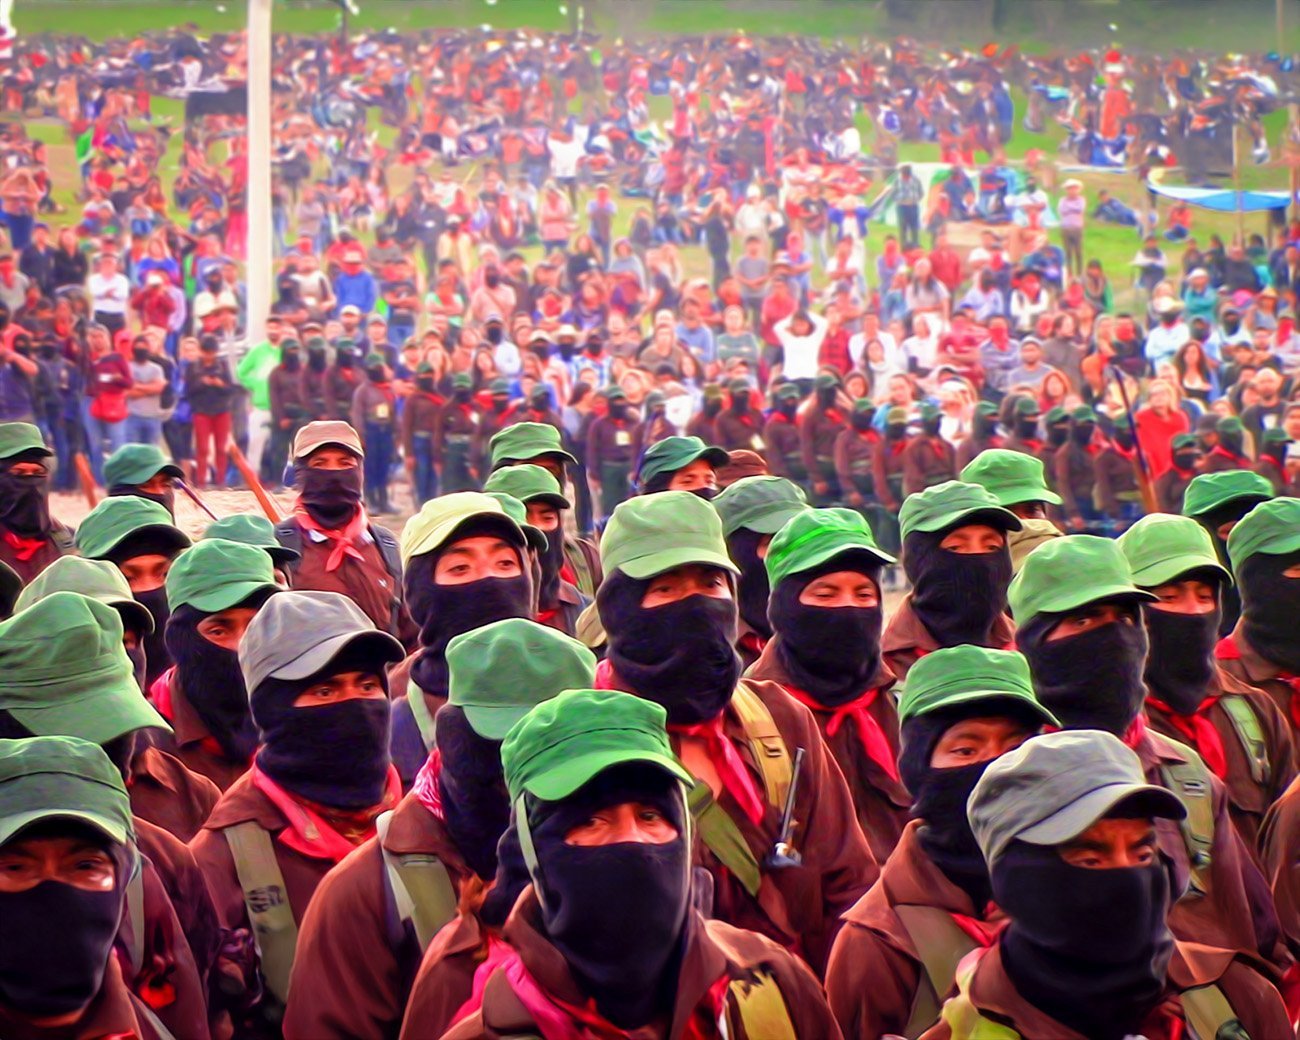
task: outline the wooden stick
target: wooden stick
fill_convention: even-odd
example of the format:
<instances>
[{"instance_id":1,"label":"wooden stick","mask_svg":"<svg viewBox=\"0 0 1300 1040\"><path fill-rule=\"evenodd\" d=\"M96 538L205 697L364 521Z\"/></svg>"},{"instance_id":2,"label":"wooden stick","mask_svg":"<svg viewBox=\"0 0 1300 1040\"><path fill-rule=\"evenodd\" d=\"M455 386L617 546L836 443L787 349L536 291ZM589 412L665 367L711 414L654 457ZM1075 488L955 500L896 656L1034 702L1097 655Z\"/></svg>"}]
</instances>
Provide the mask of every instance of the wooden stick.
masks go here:
<instances>
[{"instance_id":1,"label":"wooden stick","mask_svg":"<svg viewBox=\"0 0 1300 1040\"><path fill-rule=\"evenodd\" d=\"M245 481L249 489L253 494L268 519L274 524L280 522L282 517L276 504L263 488L244 455L233 440L229 442L228 453L231 460Z\"/></svg>"},{"instance_id":2,"label":"wooden stick","mask_svg":"<svg viewBox=\"0 0 1300 1040\"><path fill-rule=\"evenodd\" d=\"M91 467L85 454L77 451L72 458L77 471L83 494L90 509L94 509L99 501L96 484Z\"/></svg>"},{"instance_id":3,"label":"wooden stick","mask_svg":"<svg viewBox=\"0 0 1300 1040\"><path fill-rule=\"evenodd\" d=\"M183 479L175 478L175 485L197 506L214 522L220 519L207 505L195 489L192 489Z\"/></svg>"}]
</instances>

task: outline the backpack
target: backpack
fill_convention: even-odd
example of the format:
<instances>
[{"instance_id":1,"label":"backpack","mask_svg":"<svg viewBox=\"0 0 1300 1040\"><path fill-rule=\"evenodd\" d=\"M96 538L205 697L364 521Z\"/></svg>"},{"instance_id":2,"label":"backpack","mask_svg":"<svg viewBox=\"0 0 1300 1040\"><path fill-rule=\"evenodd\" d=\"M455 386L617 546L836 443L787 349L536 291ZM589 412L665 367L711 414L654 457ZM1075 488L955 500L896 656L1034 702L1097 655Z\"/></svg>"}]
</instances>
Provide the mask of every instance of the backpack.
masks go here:
<instances>
[{"instance_id":1,"label":"backpack","mask_svg":"<svg viewBox=\"0 0 1300 1040\"><path fill-rule=\"evenodd\" d=\"M395 635L398 629L402 590L402 568L398 541L391 531L381 526L370 524L367 530L373 538L385 567L393 583L393 591L390 616L389 633ZM276 524L274 531L277 541L283 546L301 554L303 543L302 529L292 516Z\"/></svg>"}]
</instances>

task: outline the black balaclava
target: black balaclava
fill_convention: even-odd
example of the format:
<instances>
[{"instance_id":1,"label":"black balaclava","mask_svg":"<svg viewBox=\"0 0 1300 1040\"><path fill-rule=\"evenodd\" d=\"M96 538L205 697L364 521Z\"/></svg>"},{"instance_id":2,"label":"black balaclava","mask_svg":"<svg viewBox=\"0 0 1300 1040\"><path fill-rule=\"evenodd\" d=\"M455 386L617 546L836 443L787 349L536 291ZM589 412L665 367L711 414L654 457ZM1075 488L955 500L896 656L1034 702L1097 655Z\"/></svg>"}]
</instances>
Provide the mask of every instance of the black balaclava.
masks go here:
<instances>
[{"instance_id":1,"label":"black balaclava","mask_svg":"<svg viewBox=\"0 0 1300 1040\"><path fill-rule=\"evenodd\" d=\"M558 525L554 530L546 531L547 548L539 557L541 576L538 591L538 603L542 609L553 609L558 606L561 581L560 572L566 561L564 545L564 534L562 525Z\"/></svg>"},{"instance_id":2,"label":"black balaclava","mask_svg":"<svg viewBox=\"0 0 1300 1040\"><path fill-rule=\"evenodd\" d=\"M927 436L936 437L940 435L942 423L942 416L927 416L920 421L922 430Z\"/></svg>"},{"instance_id":3,"label":"black balaclava","mask_svg":"<svg viewBox=\"0 0 1300 1040\"><path fill-rule=\"evenodd\" d=\"M607 634L607 655L617 675L632 687L633 692L665 707L670 725L692 725L717 718L732 697L742 666L734 648L737 632L737 609L734 601L697 594L660 607L645 608L640 605L651 579L638 580L617 571L607 576L597 592L598 613Z\"/></svg>"},{"instance_id":4,"label":"black balaclava","mask_svg":"<svg viewBox=\"0 0 1300 1040\"><path fill-rule=\"evenodd\" d=\"M1143 867L1092 869L1067 864L1053 847L1033 846L1016 840L992 866L991 873L994 898L1011 920L999 941L1003 964L1018 993L1036 1008L1093 1040L1119 1040L1138 1031L1145 1017L1161 1002L1174 943L1165 921L1171 897L1168 869L1162 860Z\"/></svg>"},{"instance_id":5,"label":"black balaclava","mask_svg":"<svg viewBox=\"0 0 1300 1040\"><path fill-rule=\"evenodd\" d=\"M1091 444L1095 433L1096 424L1092 422L1087 422L1079 423L1077 422L1072 425L1071 435L1075 443L1081 447L1086 447Z\"/></svg>"},{"instance_id":6,"label":"black balaclava","mask_svg":"<svg viewBox=\"0 0 1300 1040\"><path fill-rule=\"evenodd\" d=\"M1217 643L1221 612L1219 607L1209 613L1191 614L1161 610L1149 603L1142 608L1149 644L1145 680L1152 694L1179 715L1192 716L1210 691L1216 674L1214 651ZM1223 585L1214 578L1207 576L1209 583Z\"/></svg>"},{"instance_id":7,"label":"black balaclava","mask_svg":"<svg viewBox=\"0 0 1300 1040\"><path fill-rule=\"evenodd\" d=\"M1194 448L1182 449L1173 452L1172 457L1175 467L1185 472L1194 470L1197 462L1200 457L1200 453L1198 449Z\"/></svg>"},{"instance_id":8,"label":"black balaclava","mask_svg":"<svg viewBox=\"0 0 1300 1040\"><path fill-rule=\"evenodd\" d=\"M295 463L295 480L304 508L311 518L322 527L332 529L344 527L353 517L360 507L362 496L362 472L360 466L341 469L312 468L303 463Z\"/></svg>"},{"instance_id":9,"label":"black balaclava","mask_svg":"<svg viewBox=\"0 0 1300 1040\"><path fill-rule=\"evenodd\" d=\"M830 387L826 388L818 388L816 391L817 405L823 409L835 407L838 393L838 387Z\"/></svg>"},{"instance_id":10,"label":"black balaclava","mask_svg":"<svg viewBox=\"0 0 1300 1040\"><path fill-rule=\"evenodd\" d=\"M886 438L893 441L900 441L905 439L907 431L907 422L891 422L886 425Z\"/></svg>"},{"instance_id":11,"label":"black balaclava","mask_svg":"<svg viewBox=\"0 0 1300 1040\"><path fill-rule=\"evenodd\" d=\"M1069 439L1070 433L1070 428L1068 423L1054 423L1047 426L1047 442L1051 447L1058 448L1066 444Z\"/></svg>"},{"instance_id":12,"label":"black balaclava","mask_svg":"<svg viewBox=\"0 0 1300 1040\"><path fill-rule=\"evenodd\" d=\"M691 859L685 802L679 782L655 767L630 763L604 771L561 802L549 803L527 798L528 825L538 861L532 876L541 905L542 926L547 936L563 956L577 983L595 1001L598 1011L613 1024L629 1031L646 1025L673 1007L691 897ZM628 802L655 805L678 830L678 837L664 844L628 842L597 846L566 845L564 836L603 808Z\"/></svg>"},{"instance_id":13,"label":"black balaclava","mask_svg":"<svg viewBox=\"0 0 1300 1040\"><path fill-rule=\"evenodd\" d=\"M175 491L170 489L163 493L147 492L142 490L138 485L126 484L114 484L107 489L107 496L112 497L132 496L157 503L165 508L171 516L175 518Z\"/></svg>"},{"instance_id":14,"label":"black balaclava","mask_svg":"<svg viewBox=\"0 0 1300 1040\"><path fill-rule=\"evenodd\" d=\"M731 402L731 410L738 414L748 413L750 405L750 399L748 391L744 392L733 392Z\"/></svg>"},{"instance_id":15,"label":"black balaclava","mask_svg":"<svg viewBox=\"0 0 1300 1040\"><path fill-rule=\"evenodd\" d=\"M782 580L772 594L769 611L772 628L779 637L776 646L778 656L795 684L825 706L833 709L862 695L880 666L880 644L883 620L883 607L816 607L798 602L806 585L827 574L849 570L863 573L879 587L880 561L866 553L852 550L816 567Z\"/></svg>"},{"instance_id":16,"label":"black balaclava","mask_svg":"<svg viewBox=\"0 0 1300 1040\"><path fill-rule=\"evenodd\" d=\"M1058 718L1066 729L1100 729L1122 738L1142 710L1145 693L1143 678L1148 646L1146 633L1142 625L1113 622L1074 636L1050 642L1046 636L1067 614L1040 614L1016 632L1017 647L1027 658L1038 700Z\"/></svg>"},{"instance_id":17,"label":"black balaclava","mask_svg":"<svg viewBox=\"0 0 1300 1040\"><path fill-rule=\"evenodd\" d=\"M286 372L295 373L299 371L301 367L301 351L296 347L282 349L281 362Z\"/></svg>"},{"instance_id":18,"label":"black balaclava","mask_svg":"<svg viewBox=\"0 0 1300 1040\"><path fill-rule=\"evenodd\" d=\"M1038 433L1039 420L1037 416L1017 416L1015 420L1015 428L1017 436L1023 440L1028 440L1037 439Z\"/></svg>"},{"instance_id":19,"label":"black balaclava","mask_svg":"<svg viewBox=\"0 0 1300 1040\"><path fill-rule=\"evenodd\" d=\"M520 895L532 881L523 857L515 821L515 810L511 806L508 826L498 841L496 852L497 867L494 882L484 898L480 911L480 918L490 927L500 929L504 924Z\"/></svg>"},{"instance_id":20,"label":"black balaclava","mask_svg":"<svg viewBox=\"0 0 1300 1040\"><path fill-rule=\"evenodd\" d=\"M764 560L758 557L758 548L763 539L769 536L741 527L730 535L728 541L729 551L732 559L740 570L737 586L737 605L740 619L764 640L772 638L772 629L767 615L770 589Z\"/></svg>"},{"instance_id":21,"label":"black balaclava","mask_svg":"<svg viewBox=\"0 0 1300 1040\"><path fill-rule=\"evenodd\" d=\"M44 460L20 454L0 464L0 521L13 533L26 538L38 538L48 534L51 524L48 505L49 483L50 479L48 473L38 476L20 476L11 472L12 463Z\"/></svg>"},{"instance_id":22,"label":"black balaclava","mask_svg":"<svg viewBox=\"0 0 1300 1040\"><path fill-rule=\"evenodd\" d=\"M1292 674L1300 674L1300 628L1296 625L1300 614L1300 580L1286 577L1284 571L1300 562L1300 551L1282 555L1256 553L1245 560L1238 569L1237 580L1244 593L1242 624L1244 634L1250 646L1271 663Z\"/></svg>"},{"instance_id":23,"label":"black balaclava","mask_svg":"<svg viewBox=\"0 0 1300 1040\"><path fill-rule=\"evenodd\" d=\"M721 413L723 402L720 397L714 397L710 398L705 398L702 405L702 411L705 416L710 418L715 417Z\"/></svg>"},{"instance_id":24,"label":"black balaclava","mask_svg":"<svg viewBox=\"0 0 1300 1040\"><path fill-rule=\"evenodd\" d=\"M174 657L166 641L166 630L170 614L165 585L152 590L132 592L132 597L149 611L154 623L154 632L143 636L147 668L147 681L150 685L172 665ZM161 528L146 528L119 541L105 558L119 568L126 562L139 556L158 555L173 558L179 551L174 533L170 535Z\"/></svg>"},{"instance_id":25,"label":"black balaclava","mask_svg":"<svg viewBox=\"0 0 1300 1040\"><path fill-rule=\"evenodd\" d=\"M1220 537L1219 529L1222 525L1239 521L1258 504L1266 499L1261 496L1232 500L1214 510L1193 518L1206 530L1214 544L1215 552L1220 564L1231 572L1233 568L1227 550L1226 539ZM1222 589L1221 599L1222 613L1219 632L1221 636L1226 636L1234 629L1241 615L1240 581L1238 577L1238 582L1225 584Z\"/></svg>"},{"instance_id":26,"label":"black balaclava","mask_svg":"<svg viewBox=\"0 0 1300 1040\"><path fill-rule=\"evenodd\" d=\"M1225 450L1230 452L1235 455L1240 456L1243 454L1243 433L1239 431L1218 431L1219 443Z\"/></svg>"},{"instance_id":27,"label":"black balaclava","mask_svg":"<svg viewBox=\"0 0 1300 1040\"><path fill-rule=\"evenodd\" d=\"M912 584L911 606L941 648L964 644L988 645L992 630L1007 608L1007 591L1012 575L1010 552L1005 545L995 552L975 554L956 553L939 547L953 528L937 532L909 532L904 541L903 562L906 575Z\"/></svg>"},{"instance_id":28,"label":"black balaclava","mask_svg":"<svg viewBox=\"0 0 1300 1040\"><path fill-rule=\"evenodd\" d=\"M500 742L481 737L473 728L461 707L445 703L436 714L435 740L441 763L438 778L445 823L463 858L479 877L490 880L498 873L497 846L509 823L510 801L506 790L500 755Z\"/></svg>"},{"instance_id":29,"label":"black balaclava","mask_svg":"<svg viewBox=\"0 0 1300 1040\"><path fill-rule=\"evenodd\" d=\"M237 652L217 646L198 632L197 625L209 615L188 604L183 604L174 611L166 622L165 639L172 658L176 663L177 677L185 698L232 762L244 763L250 760L258 744L257 730L250 716L248 700Z\"/></svg>"},{"instance_id":30,"label":"black balaclava","mask_svg":"<svg viewBox=\"0 0 1300 1040\"><path fill-rule=\"evenodd\" d=\"M986 440L996 435L998 422L996 415L989 415L977 412L973 419L973 432L978 439Z\"/></svg>"},{"instance_id":31,"label":"black balaclava","mask_svg":"<svg viewBox=\"0 0 1300 1040\"><path fill-rule=\"evenodd\" d=\"M319 373L325 371L327 366L327 355L324 346L307 347L307 366L311 371Z\"/></svg>"},{"instance_id":32,"label":"black balaclava","mask_svg":"<svg viewBox=\"0 0 1300 1040\"><path fill-rule=\"evenodd\" d=\"M346 646L326 667L305 680L264 679L249 697L250 712L261 734L262 744L255 757L259 768L284 788L320 805L356 811L376 806L383 799L390 767L389 748L390 700L363 697L315 707L293 707L296 698L315 683L346 672L367 672L377 675L387 692L384 661L363 638Z\"/></svg>"},{"instance_id":33,"label":"black balaclava","mask_svg":"<svg viewBox=\"0 0 1300 1040\"><path fill-rule=\"evenodd\" d=\"M872 411L855 411L852 415L850 420L852 428L857 431L864 432L871 430L874 424L875 413L873 409Z\"/></svg>"}]
</instances>

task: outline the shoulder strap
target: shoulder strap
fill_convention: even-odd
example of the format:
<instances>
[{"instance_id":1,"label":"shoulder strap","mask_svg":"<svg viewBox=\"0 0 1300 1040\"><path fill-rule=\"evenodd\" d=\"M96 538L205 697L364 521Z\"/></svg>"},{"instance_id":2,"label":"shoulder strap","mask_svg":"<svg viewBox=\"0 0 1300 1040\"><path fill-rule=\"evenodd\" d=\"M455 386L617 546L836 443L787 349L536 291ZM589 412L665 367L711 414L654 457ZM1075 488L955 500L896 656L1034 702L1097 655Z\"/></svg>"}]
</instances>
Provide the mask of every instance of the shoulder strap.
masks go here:
<instances>
[{"instance_id":1,"label":"shoulder strap","mask_svg":"<svg viewBox=\"0 0 1300 1040\"><path fill-rule=\"evenodd\" d=\"M970 986L977 960L970 958L959 967L955 979L958 989L957 995L945 1002L940 1017L948 1027L951 1040L1020 1040L1020 1035L1012 1028L993 1021L983 1016L977 1008L970 996Z\"/></svg>"},{"instance_id":2,"label":"shoulder strap","mask_svg":"<svg viewBox=\"0 0 1300 1040\"><path fill-rule=\"evenodd\" d=\"M275 525L274 534L277 540L283 547L293 550L301 556L302 548L302 530L291 517ZM292 562L289 566L293 566Z\"/></svg>"},{"instance_id":3,"label":"shoulder strap","mask_svg":"<svg viewBox=\"0 0 1300 1040\"><path fill-rule=\"evenodd\" d=\"M145 930L145 921L143 879L141 871L137 870L128 884L126 895L127 914L131 930L131 938L129 955L132 974L138 974L144 964Z\"/></svg>"},{"instance_id":4,"label":"shoulder strap","mask_svg":"<svg viewBox=\"0 0 1300 1040\"><path fill-rule=\"evenodd\" d=\"M747 978L732 980L728 987L728 996L738 1015L746 1040L797 1040L795 1029L779 985L768 971L759 971Z\"/></svg>"},{"instance_id":5,"label":"shoulder strap","mask_svg":"<svg viewBox=\"0 0 1300 1040\"><path fill-rule=\"evenodd\" d=\"M252 820L225 828L222 832L230 848L247 909L261 963L261 972L267 988L282 1004L287 1002L290 975L296 949L297 929L282 873L277 862L269 833Z\"/></svg>"},{"instance_id":6,"label":"shoulder strap","mask_svg":"<svg viewBox=\"0 0 1300 1040\"><path fill-rule=\"evenodd\" d=\"M905 1035L909 1037L918 1037L938 1021L944 998L952 987L960 961L976 947L976 943L954 921L948 912L937 907L914 905L897 905L893 908L916 948L925 973L917 990Z\"/></svg>"},{"instance_id":7,"label":"shoulder strap","mask_svg":"<svg viewBox=\"0 0 1300 1040\"><path fill-rule=\"evenodd\" d=\"M173 1035L148 1005L142 1000L133 1001L133 1006L138 1018L143 1019L150 1027L156 1035L157 1040L175 1040Z\"/></svg>"},{"instance_id":8,"label":"shoulder strap","mask_svg":"<svg viewBox=\"0 0 1300 1040\"><path fill-rule=\"evenodd\" d=\"M1180 825L1190 860L1192 889L1202 896L1210 891L1210 868L1215 826L1211 774L1198 754L1183 743L1169 740L1188 760L1181 763L1165 763L1159 767L1163 784L1180 798L1187 811L1187 815Z\"/></svg>"},{"instance_id":9,"label":"shoulder strap","mask_svg":"<svg viewBox=\"0 0 1300 1040\"><path fill-rule=\"evenodd\" d=\"M398 917L403 923L410 922L415 932L421 951L426 950L436 933L455 916L459 896L446 867L435 855L412 854L400 855L391 852L384 844L393 814L391 810L383 813L376 820L378 841Z\"/></svg>"},{"instance_id":10,"label":"shoulder strap","mask_svg":"<svg viewBox=\"0 0 1300 1040\"><path fill-rule=\"evenodd\" d=\"M1270 765L1267 746L1259 718L1249 702L1249 698L1238 694L1228 694L1220 697L1219 701L1229 718L1250 764L1252 781L1261 785L1267 781Z\"/></svg>"},{"instance_id":11,"label":"shoulder strap","mask_svg":"<svg viewBox=\"0 0 1300 1040\"><path fill-rule=\"evenodd\" d=\"M412 713L414 720L424 742L426 749L431 752L435 746L435 721L424 698L423 692L415 681L411 679L408 684L407 701Z\"/></svg>"},{"instance_id":12,"label":"shoulder strap","mask_svg":"<svg viewBox=\"0 0 1300 1040\"><path fill-rule=\"evenodd\" d=\"M1185 1016L1196 1040L1249 1040L1249 1036L1222 990L1217 985L1212 984L1186 990L1179 994Z\"/></svg>"},{"instance_id":13,"label":"shoulder strap","mask_svg":"<svg viewBox=\"0 0 1300 1040\"><path fill-rule=\"evenodd\" d=\"M752 752L762 774L768 803L779 810L783 809L793 777L792 761L788 748L767 707L749 684L742 680L737 685L731 701L745 730Z\"/></svg>"},{"instance_id":14,"label":"shoulder strap","mask_svg":"<svg viewBox=\"0 0 1300 1040\"><path fill-rule=\"evenodd\" d=\"M370 531L375 540L386 569L395 582L395 593L400 594L402 583L402 568L398 543L391 531L377 524L370 524Z\"/></svg>"},{"instance_id":15,"label":"shoulder strap","mask_svg":"<svg viewBox=\"0 0 1300 1040\"><path fill-rule=\"evenodd\" d=\"M590 599L594 599L595 591L592 571L589 565L586 553L581 542L577 540L566 540L564 544L565 556L575 574L575 584L582 593Z\"/></svg>"},{"instance_id":16,"label":"shoulder strap","mask_svg":"<svg viewBox=\"0 0 1300 1040\"><path fill-rule=\"evenodd\" d=\"M762 879L760 864L733 819L717 804L707 783L698 780L688 795L688 804L701 838L708 847L736 878L753 898L757 899Z\"/></svg>"}]
</instances>

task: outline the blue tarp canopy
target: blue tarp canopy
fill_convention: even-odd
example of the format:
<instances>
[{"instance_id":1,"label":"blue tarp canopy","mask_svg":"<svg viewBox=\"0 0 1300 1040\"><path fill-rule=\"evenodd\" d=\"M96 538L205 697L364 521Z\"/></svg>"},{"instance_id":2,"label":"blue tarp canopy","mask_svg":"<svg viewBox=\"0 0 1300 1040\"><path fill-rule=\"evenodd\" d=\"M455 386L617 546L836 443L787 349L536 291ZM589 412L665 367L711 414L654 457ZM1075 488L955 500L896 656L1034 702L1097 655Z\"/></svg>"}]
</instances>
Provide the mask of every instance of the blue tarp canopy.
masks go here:
<instances>
[{"instance_id":1,"label":"blue tarp canopy","mask_svg":"<svg viewBox=\"0 0 1300 1040\"><path fill-rule=\"evenodd\" d=\"M1210 189L1180 186L1168 186L1148 181L1148 187L1157 194L1169 198L1185 201L1192 205L1211 210L1223 212L1253 212L1276 209L1284 209L1291 204L1291 193L1286 191L1234 191L1230 189Z\"/></svg>"}]
</instances>

